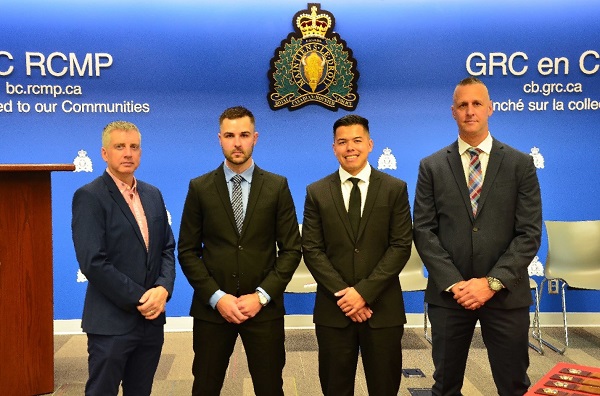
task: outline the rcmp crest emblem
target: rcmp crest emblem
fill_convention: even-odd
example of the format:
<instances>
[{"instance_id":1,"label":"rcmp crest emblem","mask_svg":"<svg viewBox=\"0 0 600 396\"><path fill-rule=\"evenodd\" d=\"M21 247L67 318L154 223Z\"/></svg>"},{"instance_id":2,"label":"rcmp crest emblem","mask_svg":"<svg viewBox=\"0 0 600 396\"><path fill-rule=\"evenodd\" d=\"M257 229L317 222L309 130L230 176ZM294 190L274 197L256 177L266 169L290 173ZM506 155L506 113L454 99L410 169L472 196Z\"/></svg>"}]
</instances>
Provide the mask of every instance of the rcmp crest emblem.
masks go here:
<instances>
[{"instance_id":1,"label":"rcmp crest emblem","mask_svg":"<svg viewBox=\"0 0 600 396\"><path fill-rule=\"evenodd\" d=\"M270 88L267 98L271 109L276 110L286 107L290 110L295 110L310 104L317 104L334 111L341 107L348 110L354 110L358 103L357 82L359 74L351 51L337 33L333 32L335 21L332 13L321 9L319 3L309 3L306 10L297 12L292 19L294 29L275 51L275 55L271 60L271 67L269 72Z\"/></svg>"}]
</instances>

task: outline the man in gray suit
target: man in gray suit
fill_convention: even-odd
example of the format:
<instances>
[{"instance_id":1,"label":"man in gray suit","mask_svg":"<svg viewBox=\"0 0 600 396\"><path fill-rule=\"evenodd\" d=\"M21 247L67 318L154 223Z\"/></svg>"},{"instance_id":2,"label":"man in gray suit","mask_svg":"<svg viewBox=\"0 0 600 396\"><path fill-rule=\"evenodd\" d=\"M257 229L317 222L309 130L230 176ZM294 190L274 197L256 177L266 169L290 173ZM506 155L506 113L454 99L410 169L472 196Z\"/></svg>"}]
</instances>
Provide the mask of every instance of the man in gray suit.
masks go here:
<instances>
[{"instance_id":1,"label":"man in gray suit","mask_svg":"<svg viewBox=\"0 0 600 396\"><path fill-rule=\"evenodd\" d=\"M338 119L333 126L333 150L340 164L339 169L332 174L308 186L304 210L302 241L305 262L318 284L314 312L314 319L319 350L319 373L323 394L334 396L353 395L359 349L362 357L369 395L396 396L400 387L402 362L401 340L405 321L404 303L398 275L411 255L412 229L406 182L371 168L368 162L368 156L374 145L370 137L368 120L360 116L351 114Z\"/></svg>"},{"instance_id":2,"label":"man in gray suit","mask_svg":"<svg viewBox=\"0 0 600 396\"><path fill-rule=\"evenodd\" d=\"M124 395L150 395L164 340L165 306L173 291L175 275L174 250L175 244L162 196L157 188L135 178L134 173L141 161L141 135L138 128L130 122L116 121L105 126L102 136L102 157L107 163L107 169L102 175L75 192L72 204L72 229L75 251L82 272L88 279L82 322L83 331L88 334L89 376L85 391L86 395L117 395L121 382Z\"/></svg>"},{"instance_id":3,"label":"man in gray suit","mask_svg":"<svg viewBox=\"0 0 600 396\"><path fill-rule=\"evenodd\" d=\"M456 142L424 159L420 163L414 207L414 237L416 247L428 271L428 284L425 295L432 327L433 344L432 357L435 365L433 395L460 395L469 348L476 323L479 319L494 379L500 396L524 395L530 384L527 372L529 362L528 349L529 307L532 301L527 268L540 247L542 223L540 189L532 158L491 137L488 128L488 119L493 109L487 88L478 78L470 77L461 81L454 90L452 113L457 123L459 136Z\"/></svg>"},{"instance_id":4,"label":"man in gray suit","mask_svg":"<svg viewBox=\"0 0 600 396\"><path fill-rule=\"evenodd\" d=\"M220 117L219 141L226 160L217 169L191 180L183 211L178 244L178 258L183 271L195 292L190 311L194 319L193 344L195 355L192 368L194 379L192 394L218 396L222 387L229 360L239 333L244 346L256 396L272 396L283 395L282 371L285 363L284 336L284 290L301 260L301 244L295 208L286 178L266 171L256 166L251 156L258 137L253 114L244 107L233 107L224 111Z\"/></svg>"}]
</instances>

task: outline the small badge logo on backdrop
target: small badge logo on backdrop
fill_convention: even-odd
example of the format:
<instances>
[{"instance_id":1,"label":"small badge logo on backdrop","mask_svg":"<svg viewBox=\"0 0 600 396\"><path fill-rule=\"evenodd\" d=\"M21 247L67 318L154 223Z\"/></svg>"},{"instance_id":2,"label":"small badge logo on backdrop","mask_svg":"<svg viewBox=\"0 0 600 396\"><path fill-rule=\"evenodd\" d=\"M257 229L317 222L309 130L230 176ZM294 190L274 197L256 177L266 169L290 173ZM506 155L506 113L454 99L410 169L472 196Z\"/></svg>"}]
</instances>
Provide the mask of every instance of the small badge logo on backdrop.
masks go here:
<instances>
[{"instance_id":1,"label":"small badge logo on backdrop","mask_svg":"<svg viewBox=\"0 0 600 396\"><path fill-rule=\"evenodd\" d=\"M317 104L334 111L338 109L355 110L358 103L357 82L359 75L356 66L357 62L352 55L352 51L341 38L338 33L333 32L335 21L333 14L325 10L321 10L319 3L308 3L307 9L297 12L292 19L294 29L275 51L268 75L270 82L270 90L267 96L270 107L274 110L285 108L295 110L310 104Z\"/></svg>"}]
</instances>

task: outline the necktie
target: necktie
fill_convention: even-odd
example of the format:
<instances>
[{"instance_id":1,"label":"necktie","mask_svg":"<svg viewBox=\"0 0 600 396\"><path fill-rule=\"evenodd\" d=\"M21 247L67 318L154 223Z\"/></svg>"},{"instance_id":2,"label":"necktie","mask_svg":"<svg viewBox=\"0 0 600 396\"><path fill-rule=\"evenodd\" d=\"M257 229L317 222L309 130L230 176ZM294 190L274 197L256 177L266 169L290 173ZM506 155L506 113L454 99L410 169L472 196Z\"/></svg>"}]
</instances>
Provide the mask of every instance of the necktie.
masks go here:
<instances>
[{"instance_id":1,"label":"necktie","mask_svg":"<svg viewBox=\"0 0 600 396\"><path fill-rule=\"evenodd\" d=\"M243 204L241 183L243 179L242 175L237 174L231 178L233 183L232 190L232 196L231 200L234 216L239 234L241 234L244 216L243 213Z\"/></svg>"},{"instance_id":2,"label":"necktie","mask_svg":"<svg viewBox=\"0 0 600 396\"><path fill-rule=\"evenodd\" d=\"M361 214L361 194L359 186L358 188L358 183L360 179L356 178L348 178L353 184L350 194L348 210L348 215L355 238L358 236L358 230L360 222Z\"/></svg>"},{"instance_id":3,"label":"necktie","mask_svg":"<svg viewBox=\"0 0 600 396\"><path fill-rule=\"evenodd\" d=\"M481 164L479 159L479 155L483 150L476 148L469 148L468 152L471 158L470 160L469 171L468 185L472 209L474 217L477 213L478 200L480 196L482 185L483 178L482 173Z\"/></svg>"}]
</instances>

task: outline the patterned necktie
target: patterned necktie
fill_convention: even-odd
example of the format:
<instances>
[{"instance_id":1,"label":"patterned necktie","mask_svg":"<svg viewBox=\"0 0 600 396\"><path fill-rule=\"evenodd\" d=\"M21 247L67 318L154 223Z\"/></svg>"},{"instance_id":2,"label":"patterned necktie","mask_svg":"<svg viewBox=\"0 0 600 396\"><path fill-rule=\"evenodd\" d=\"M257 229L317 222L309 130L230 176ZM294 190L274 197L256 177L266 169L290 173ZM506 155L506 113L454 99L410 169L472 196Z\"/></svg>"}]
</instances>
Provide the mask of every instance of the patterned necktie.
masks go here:
<instances>
[{"instance_id":1,"label":"patterned necktie","mask_svg":"<svg viewBox=\"0 0 600 396\"><path fill-rule=\"evenodd\" d=\"M481 193L483 177L479 155L483 150L476 148L469 148L468 152L471 158L470 160L468 185L472 209L473 214L475 217L477 213L478 201Z\"/></svg>"},{"instance_id":2,"label":"patterned necktie","mask_svg":"<svg viewBox=\"0 0 600 396\"><path fill-rule=\"evenodd\" d=\"M239 234L241 234L244 216L243 213L243 203L241 183L243 179L242 175L237 174L230 179L233 183L232 190L232 196L231 200L234 216Z\"/></svg>"},{"instance_id":3,"label":"patterned necktie","mask_svg":"<svg viewBox=\"0 0 600 396\"><path fill-rule=\"evenodd\" d=\"M354 184L350 193L348 211L348 215L352 228L355 237L359 236L358 235L358 230L360 222L361 214L361 194L360 189L358 186L358 182L361 180L357 178L348 178Z\"/></svg>"}]
</instances>

